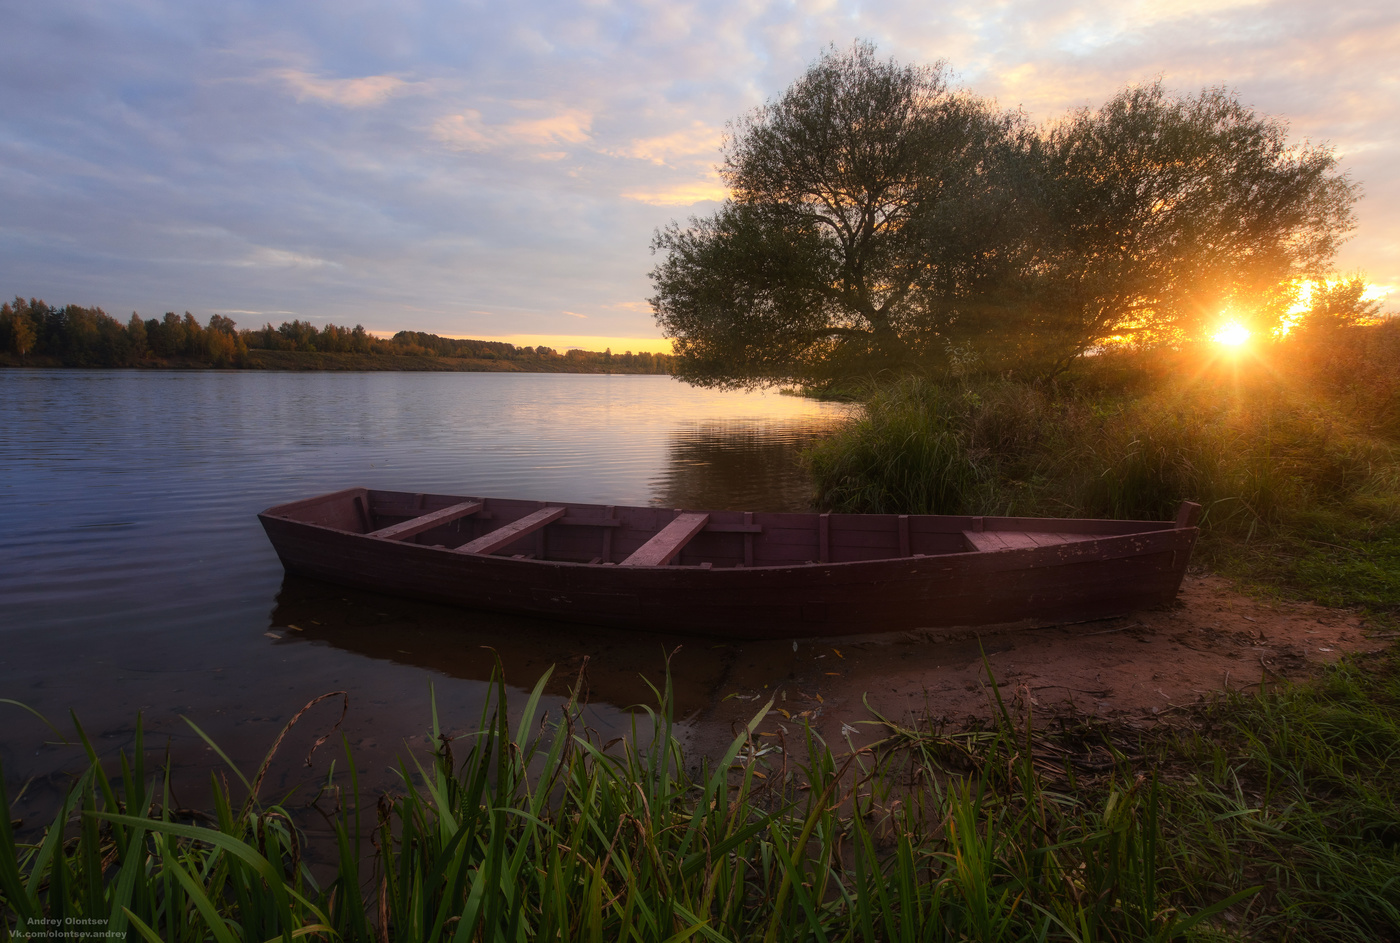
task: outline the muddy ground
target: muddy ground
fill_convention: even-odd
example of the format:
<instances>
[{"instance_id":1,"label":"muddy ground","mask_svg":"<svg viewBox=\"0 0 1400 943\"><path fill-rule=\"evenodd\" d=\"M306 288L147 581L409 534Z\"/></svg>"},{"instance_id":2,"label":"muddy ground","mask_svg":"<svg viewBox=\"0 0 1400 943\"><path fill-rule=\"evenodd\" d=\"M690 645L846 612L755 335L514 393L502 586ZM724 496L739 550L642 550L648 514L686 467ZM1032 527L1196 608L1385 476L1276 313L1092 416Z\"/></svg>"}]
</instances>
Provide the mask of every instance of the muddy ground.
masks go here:
<instances>
[{"instance_id":1,"label":"muddy ground","mask_svg":"<svg viewBox=\"0 0 1400 943\"><path fill-rule=\"evenodd\" d=\"M445 729L453 735L473 734L497 659L511 688L512 713L541 676L552 671L542 704L555 718L575 685L588 706L580 720L603 742L630 734L638 705L655 708L669 666L677 731L692 759L717 757L770 697L774 708L760 729L768 734L795 733L805 719L837 752L884 736L876 715L904 724L927 720L956 726L988 720L996 709L988 670L1005 702L1042 723L1069 714L1144 724L1183 715L1183 708L1227 690L1250 692L1279 679L1299 680L1348 652L1378 649L1387 642L1369 637L1359 614L1307 604L1269 601L1243 595L1225 579L1200 573L1188 576L1174 606L1113 619L1046 627L1021 624L957 630L929 630L827 639L736 642L632 632L509 617L357 594L312 581L287 580L270 631L283 668L293 674L280 714L269 714L265 725L238 731L259 752L307 695L304 673L329 680L350 693L343 729L367 770L389 771L403 752L430 746L423 732L428 684L433 684ZM330 722L322 708L304 726L317 730ZM287 743L293 754L313 732L305 729ZM390 664L426 669L425 673L378 670Z\"/></svg>"},{"instance_id":2,"label":"muddy ground","mask_svg":"<svg viewBox=\"0 0 1400 943\"><path fill-rule=\"evenodd\" d=\"M847 740L866 743L879 729L862 723L876 713L901 723L923 719L958 726L990 718L996 707L988 674L995 679L1004 703L1041 721L1068 714L1147 724L1180 713L1183 708L1226 691L1255 692L1263 684L1302 679L1348 652L1378 651L1385 642L1369 636L1359 614L1303 603L1271 601L1245 596L1220 576L1194 575L1187 578L1176 603L1169 608L1137 612L1122 618L1048 627L1008 626L945 632L929 630L894 635L799 643L794 652L790 642L735 647L723 681L710 706L692 714L694 750L715 753L736 723L773 697L778 714L763 729L807 718L834 748ZM788 662L780 677L773 672L779 661Z\"/></svg>"}]
</instances>

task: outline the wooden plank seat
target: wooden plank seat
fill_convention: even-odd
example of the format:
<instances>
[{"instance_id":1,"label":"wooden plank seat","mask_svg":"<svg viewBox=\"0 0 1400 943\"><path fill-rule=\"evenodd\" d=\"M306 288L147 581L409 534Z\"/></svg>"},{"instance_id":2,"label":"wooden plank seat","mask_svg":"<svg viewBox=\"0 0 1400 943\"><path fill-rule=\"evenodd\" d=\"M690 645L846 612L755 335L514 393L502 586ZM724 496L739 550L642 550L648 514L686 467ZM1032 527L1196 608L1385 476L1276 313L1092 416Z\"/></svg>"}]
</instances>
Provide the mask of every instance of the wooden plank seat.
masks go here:
<instances>
[{"instance_id":1,"label":"wooden plank seat","mask_svg":"<svg viewBox=\"0 0 1400 943\"><path fill-rule=\"evenodd\" d=\"M456 552L482 554L489 554L512 543L518 539L541 529L564 516L567 509L562 507L545 507L488 533L456 548Z\"/></svg>"},{"instance_id":2,"label":"wooden plank seat","mask_svg":"<svg viewBox=\"0 0 1400 943\"><path fill-rule=\"evenodd\" d=\"M370 536L393 540L403 540L455 520L478 513L485 506L479 501L466 501L370 532Z\"/></svg>"},{"instance_id":3,"label":"wooden plank seat","mask_svg":"<svg viewBox=\"0 0 1400 943\"><path fill-rule=\"evenodd\" d=\"M691 539L706 527L710 516L706 513L683 512L622 562L620 566L664 566L671 562Z\"/></svg>"},{"instance_id":4,"label":"wooden plank seat","mask_svg":"<svg viewBox=\"0 0 1400 943\"><path fill-rule=\"evenodd\" d=\"M972 551L995 551L1011 549L1027 549L1094 539L1102 535L1017 531L964 531L963 536Z\"/></svg>"}]
</instances>

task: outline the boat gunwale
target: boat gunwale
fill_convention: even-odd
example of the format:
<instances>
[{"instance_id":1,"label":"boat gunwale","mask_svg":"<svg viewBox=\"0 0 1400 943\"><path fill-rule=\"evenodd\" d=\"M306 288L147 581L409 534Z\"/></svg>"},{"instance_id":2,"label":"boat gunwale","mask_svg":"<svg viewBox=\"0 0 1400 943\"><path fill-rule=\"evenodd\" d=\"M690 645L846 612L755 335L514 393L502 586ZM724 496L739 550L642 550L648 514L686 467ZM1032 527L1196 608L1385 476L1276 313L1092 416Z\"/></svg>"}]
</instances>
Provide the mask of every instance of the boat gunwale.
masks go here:
<instances>
[{"instance_id":1,"label":"boat gunwale","mask_svg":"<svg viewBox=\"0 0 1400 943\"><path fill-rule=\"evenodd\" d=\"M391 546L448 555L465 560L487 560L541 567L562 567L595 570L625 570L631 572L706 572L710 573L791 571L878 566L925 561L948 561L1002 555L1030 555L1044 551L1061 553L1072 546L1108 558L1133 555L1137 550L1124 554L1103 551L1117 550L1115 543L1152 536L1198 531L1195 525L1176 522L1087 518L1033 518L985 515L934 515L885 513L838 515L843 517L933 519L980 521L988 533L1057 533L1049 525L1068 522L1080 527L1101 522L1119 528L1131 525L1147 525L1144 529L1118 533L1086 534L1081 539L1040 546L968 549L931 554L909 554L860 560L824 561L713 567L700 564L672 563L622 568L618 562L593 562L513 557L501 554L463 552L456 548L421 544L299 519L284 512L325 503L338 498L364 496L367 511L370 492L411 497L420 493L353 487L270 507L257 515L328 533L371 540L386 548ZM576 502L546 502L552 506L574 509L658 512L668 508L642 505L610 505ZM420 497L482 502L488 509L491 502L527 503L531 500L422 493ZM985 528L987 522L1033 522L1047 526L1042 530ZM781 518L822 518L823 512L756 512ZM602 521L568 520L568 526L617 526ZM944 531L951 536L961 531Z\"/></svg>"},{"instance_id":2,"label":"boat gunwale","mask_svg":"<svg viewBox=\"0 0 1400 943\"><path fill-rule=\"evenodd\" d=\"M990 521L1029 521L1083 525L1102 523L1116 526L1135 525L1149 525L1142 531L1131 533L1149 533L1163 530L1182 529L1175 521L1107 518L1073 518L1029 517L1002 515L931 514L905 514L889 512L830 512L808 511L803 512L760 511L751 512L780 517L819 517L824 514L845 517L944 519L959 519ZM291 509L325 502L338 497L372 493L400 495L412 497L420 493L361 487L349 487L331 492L273 506L259 512L259 516L271 516L294 520L281 512ZM695 508L673 509L658 505L612 505L584 502L552 501L544 503L567 508L584 508L649 511L677 510L686 512L697 511L712 513L741 513L745 512ZM421 493L424 498L443 498L457 502L468 501L526 503L535 499ZM351 531L343 531L360 536L370 536ZM1105 536L1123 536L1118 533Z\"/></svg>"}]
</instances>

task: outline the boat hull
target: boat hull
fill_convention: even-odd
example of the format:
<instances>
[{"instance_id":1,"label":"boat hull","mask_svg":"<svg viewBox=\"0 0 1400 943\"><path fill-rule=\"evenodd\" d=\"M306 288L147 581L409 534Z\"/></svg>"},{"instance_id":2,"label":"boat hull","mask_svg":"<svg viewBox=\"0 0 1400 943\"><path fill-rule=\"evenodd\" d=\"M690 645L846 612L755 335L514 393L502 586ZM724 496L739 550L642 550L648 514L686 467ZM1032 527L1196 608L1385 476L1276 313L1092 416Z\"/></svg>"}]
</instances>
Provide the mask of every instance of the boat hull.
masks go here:
<instances>
[{"instance_id":1,"label":"boat hull","mask_svg":"<svg viewBox=\"0 0 1400 943\"><path fill-rule=\"evenodd\" d=\"M469 553L433 543L442 533L405 540L374 537L372 529L384 522L369 512L375 493L355 490L321 498L321 511L305 513L306 502L270 509L259 517L286 571L357 588L466 607L636 630L733 638L795 638L979 625L1027 620L1049 623L1099 618L1169 603L1177 594L1197 532L1195 527L1159 522L1137 522L1157 529L1114 534L1084 533L1085 522L1035 522L1035 526L1079 526L1081 531L1065 542L991 550L964 550L873 559L815 561L772 565L667 565L637 566L527 558L525 554ZM940 518L935 522L953 535L961 525L1002 528L1006 518ZM772 533L785 517L819 521L819 515L765 515ZM576 516L593 506L560 504ZM325 512L338 499L352 510ZM364 510L356 511L346 495L357 496ZM620 509L664 515L659 509ZM1123 529L1123 522L1090 522ZM914 517L917 527L935 519ZM907 516L896 527L911 528Z\"/></svg>"}]
</instances>

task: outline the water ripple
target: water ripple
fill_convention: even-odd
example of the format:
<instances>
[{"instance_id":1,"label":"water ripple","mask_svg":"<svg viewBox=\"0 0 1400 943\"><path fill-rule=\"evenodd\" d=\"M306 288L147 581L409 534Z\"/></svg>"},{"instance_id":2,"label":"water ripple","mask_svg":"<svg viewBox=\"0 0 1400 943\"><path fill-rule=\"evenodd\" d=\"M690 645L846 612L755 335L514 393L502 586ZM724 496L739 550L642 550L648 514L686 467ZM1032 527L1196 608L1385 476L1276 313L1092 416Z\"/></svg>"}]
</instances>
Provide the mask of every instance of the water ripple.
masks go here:
<instances>
[{"instance_id":1,"label":"water ripple","mask_svg":"<svg viewBox=\"0 0 1400 943\"><path fill-rule=\"evenodd\" d=\"M325 647L277 648L266 636L284 586L283 573L254 516L272 504L348 486L619 504L784 510L806 507L809 487L796 459L802 447L843 415L841 408L776 395L704 392L662 377L507 374L315 374L235 372L10 370L0 370L0 654L0 696L18 698L56 717L74 707L97 728L128 726L139 709L156 719L194 711L219 735L219 716L246 715L249 705L304 703L304 694L343 685L386 703L420 688L422 671L437 664L431 651L402 666L367 652ZM14 776L35 768L45 734L0 741L0 757ZM384 618L409 618L393 599L352 597L351 608L373 607ZM201 673L199 682L155 682ZM423 719L406 706L408 724Z\"/></svg>"}]
</instances>

